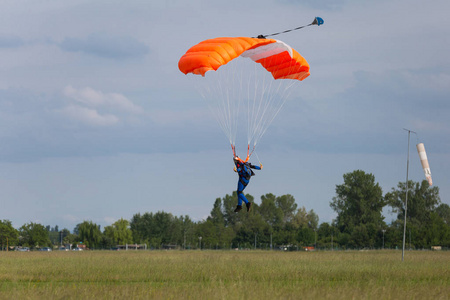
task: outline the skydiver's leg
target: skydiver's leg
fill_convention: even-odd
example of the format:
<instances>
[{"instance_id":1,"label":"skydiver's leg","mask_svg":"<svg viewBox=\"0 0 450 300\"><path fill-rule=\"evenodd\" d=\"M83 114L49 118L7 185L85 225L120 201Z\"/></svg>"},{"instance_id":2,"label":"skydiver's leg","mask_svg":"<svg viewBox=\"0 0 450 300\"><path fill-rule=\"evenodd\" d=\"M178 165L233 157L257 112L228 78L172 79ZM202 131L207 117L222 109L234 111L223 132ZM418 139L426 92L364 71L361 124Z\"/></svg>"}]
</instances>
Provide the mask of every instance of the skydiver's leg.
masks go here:
<instances>
[{"instance_id":1,"label":"skydiver's leg","mask_svg":"<svg viewBox=\"0 0 450 300\"><path fill-rule=\"evenodd\" d=\"M240 180L238 183L237 193L238 197L238 206L242 206L242 202L248 203L248 201L245 196L243 192L244 188L245 190L246 185L244 185Z\"/></svg>"}]
</instances>

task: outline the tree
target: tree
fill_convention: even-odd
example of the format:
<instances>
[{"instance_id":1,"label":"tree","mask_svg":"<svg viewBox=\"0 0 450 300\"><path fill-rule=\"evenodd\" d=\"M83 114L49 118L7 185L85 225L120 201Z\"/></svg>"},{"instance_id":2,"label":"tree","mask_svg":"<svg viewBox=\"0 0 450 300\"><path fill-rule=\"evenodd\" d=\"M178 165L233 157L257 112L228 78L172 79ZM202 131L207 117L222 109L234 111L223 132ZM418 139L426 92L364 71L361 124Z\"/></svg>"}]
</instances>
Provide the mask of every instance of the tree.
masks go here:
<instances>
[{"instance_id":1,"label":"tree","mask_svg":"<svg viewBox=\"0 0 450 300\"><path fill-rule=\"evenodd\" d=\"M18 239L18 231L14 228L13 227L11 221L7 220L6 220L1 221L0 219L0 236L1 250L3 250L6 246L17 245Z\"/></svg>"},{"instance_id":2,"label":"tree","mask_svg":"<svg viewBox=\"0 0 450 300\"><path fill-rule=\"evenodd\" d=\"M276 206L282 211L283 216L282 223L283 225L287 223L292 221L295 212L297 208L297 205L293 196L288 194L287 195L283 195L278 197L276 197L275 202Z\"/></svg>"},{"instance_id":3,"label":"tree","mask_svg":"<svg viewBox=\"0 0 450 300\"><path fill-rule=\"evenodd\" d=\"M184 246L182 247L185 249L189 249L194 245L195 245L197 237L195 235L196 223L193 222L188 215L184 215L186 216L180 216L179 219L178 219L181 225L182 237L182 241L180 241L180 244Z\"/></svg>"},{"instance_id":4,"label":"tree","mask_svg":"<svg viewBox=\"0 0 450 300\"><path fill-rule=\"evenodd\" d=\"M450 226L450 207L448 204L442 203L436 208L436 212L440 218L441 217L443 219L444 223Z\"/></svg>"},{"instance_id":5,"label":"tree","mask_svg":"<svg viewBox=\"0 0 450 300\"><path fill-rule=\"evenodd\" d=\"M317 230L319 223L319 218L317 214L315 213L313 209L312 209L308 212L307 217L308 223L308 227L314 230Z\"/></svg>"},{"instance_id":6,"label":"tree","mask_svg":"<svg viewBox=\"0 0 450 300\"><path fill-rule=\"evenodd\" d=\"M427 181L423 180L422 182L418 182L408 181L408 188L407 224L407 230L410 234L414 247L422 248L431 246L435 242L442 239L441 237L446 235L446 230L445 226L438 227L436 224L445 224L444 220L440 217L439 213L444 213L443 216L445 216L445 205L439 209L440 199L438 186L430 187ZM385 198L394 213L397 213L397 220L395 228L398 232L396 237L403 234L403 224L405 210L406 186L406 182L400 182L397 187L385 195ZM441 227L442 232L436 232ZM439 217L441 221L437 219Z\"/></svg>"},{"instance_id":7,"label":"tree","mask_svg":"<svg viewBox=\"0 0 450 300\"><path fill-rule=\"evenodd\" d=\"M84 243L87 247L93 249L99 247L102 240L102 234L100 230L100 226L96 224L91 221L85 221L77 225L77 227L79 234L79 241Z\"/></svg>"},{"instance_id":8,"label":"tree","mask_svg":"<svg viewBox=\"0 0 450 300\"><path fill-rule=\"evenodd\" d=\"M283 218L283 212L281 208L276 205L276 201L277 197L271 193L261 196L261 198L260 213L264 221L270 225L272 228L276 225L281 226Z\"/></svg>"},{"instance_id":9,"label":"tree","mask_svg":"<svg viewBox=\"0 0 450 300\"><path fill-rule=\"evenodd\" d=\"M237 231L236 226L240 226L241 223L244 219L245 213L235 213L234 210L236 207L238 196L235 190L232 195L227 195L222 198L222 209L224 220L225 227L230 227ZM246 194L247 201L254 202L253 196ZM252 211L256 211L258 209L256 204L253 202Z\"/></svg>"},{"instance_id":10,"label":"tree","mask_svg":"<svg viewBox=\"0 0 450 300\"><path fill-rule=\"evenodd\" d=\"M129 225L129 221L125 220L122 218L117 221L110 226L106 226L104 230L104 235L107 241L106 246L121 245L129 244L133 242L132 232Z\"/></svg>"},{"instance_id":11,"label":"tree","mask_svg":"<svg viewBox=\"0 0 450 300\"><path fill-rule=\"evenodd\" d=\"M305 207L302 207L297 210L291 222L294 226L296 228L308 227L314 230L317 230L319 221L319 217L317 215L314 211L315 210L309 210L311 211L307 212Z\"/></svg>"},{"instance_id":12,"label":"tree","mask_svg":"<svg viewBox=\"0 0 450 300\"><path fill-rule=\"evenodd\" d=\"M375 183L375 177L371 174L367 174L363 171L357 170L351 173L344 174L344 184L340 185L336 185L336 195L330 205L333 210L337 212L336 224L341 232L352 234L354 228L363 225L373 224L377 228L381 228L384 224L384 218L382 214L382 209L386 205L382 194L382 190L378 183ZM364 244L367 240L365 239L359 239Z\"/></svg>"},{"instance_id":13,"label":"tree","mask_svg":"<svg viewBox=\"0 0 450 300\"><path fill-rule=\"evenodd\" d=\"M23 245L31 247L36 247L51 246L51 242L48 235L48 232L45 227L41 224L31 222L24 225L19 229L19 234L21 238L20 242Z\"/></svg>"},{"instance_id":14,"label":"tree","mask_svg":"<svg viewBox=\"0 0 450 300\"><path fill-rule=\"evenodd\" d=\"M439 189L437 186L430 187L427 181L423 180L421 183L410 181L408 183L408 201L407 214L408 218L417 220L419 223L424 222L430 218L430 213L440 204ZM404 219L404 209L406 190L406 186L405 182L398 183L397 189L392 188L392 191L386 194L385 198L389 206L391 206L393 212L397 214L398 219Z\"/></svg>"},{"instance_id":15,"label":"tree","mask_svg":"<svg viewBox=\"0 0 450 300\"><path fill-rule=\"evenodd\" d=\"M234 231L232 226L225 226L226 222L225 223L224 209L225 205L222 205L222 198L217 198L213 206L210 216L207 218L207 222L201 222L197 228L199 236L204 236L207 238L202 242L207 243L208 242L216 247L221 248L227 248L230 244L235 235ZM210 225L210 222L214 227L214 240L209 241L208 236L206 228ZM229 220L228 225L232 225L235 221L237 216L229 215L230 219ZM230 200L227 204L227 208L232 208ZM236 213L232 212L236 215ZM255 207L252 208L255 209Z\"/></svg>"},{"instance_id":16,"label":"tree","mask_svg":"<svg viewBox=\"0 0 450 300\"><path fill-rule=\"evenodd\" d=\"M336 246L338 237L339 231L336 227L329 224L329 223L323 222L325 223L321 223L317 231L317 245L319 248L322 247L331 247L333 243L333 247Z\"/></svg>"},{"instance_id":17,"label":"tree","mask_svg":"<svg viewBox=\"0 0 450 300\"><path fill-rule=\"evenodd\" d=\"M55 227L51 227L50 225L47 225L46 228L49 237L52 244L55 245L60 244L61 242L61 238L62 236L60 231L59 233L59 228L57 224Z\"/></svg>"},{"instance_id":18,"label":"tree","mask_svg":"<svg viewBox=\"0 0 450 300\"><path fill-rule=\"evenodd\" d=\"M298 231L297 240L302 246L309 246L314 245L315 239L315 234L314 230L309 227L305 225L304 225L300 227Z\"/></svg>"},{"instance_id":19,"label":"tree","mask_svg":"<svg viewBox=\"0 0 450 300\"><path fill-rule=\"evenodd\" d=\"M213 224L218 225L224 225L224 215L222 211L222 200L219 198L217 198L215 202L212 210L208 219L212 221Z\"/></svg>"},{"instance_id":20,"label":"tree","mask_svg":"<svg viewBox=\"0 0 450 300\"><path fill-rule=\"evenodd\" d=\"M61 234L63 238L62 242L64 245L71 244L71 245L75 244L78 240L78 234L71 234L69 230L65 228L61 231Z\"/></svg>"},{"instance_id":21,"label":"tree","mask_svg":"<svg viewBox=\"0 0 450 300\"><path fill-rule=\"evenodd\" d=\"M150 245L150 247L159 248L164 244L173 244L182 245L184 242L184 238L186 231L192 222L187 216L178 218L169 213L163 212L153 213L135 214L132 219L130 225L134 241L140 243L146 243Z\"/></svg>"}]
</instances>

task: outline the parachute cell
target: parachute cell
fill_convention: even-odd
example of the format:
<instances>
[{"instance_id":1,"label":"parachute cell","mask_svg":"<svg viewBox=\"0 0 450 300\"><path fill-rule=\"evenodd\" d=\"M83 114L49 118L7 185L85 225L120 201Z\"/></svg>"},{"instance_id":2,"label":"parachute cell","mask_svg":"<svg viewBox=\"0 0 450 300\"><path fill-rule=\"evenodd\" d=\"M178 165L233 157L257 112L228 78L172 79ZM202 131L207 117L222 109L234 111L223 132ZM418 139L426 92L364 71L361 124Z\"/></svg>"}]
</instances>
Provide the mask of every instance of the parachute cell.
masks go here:
<instances>
[{"instance_id":1,"label":"parachute cell","mask_svg":"<svg viewBox=\"0 0 450 300\"><path fill-rule=\"evenodd\" d=\"M191 73L204 76L207 71L216 70L223 65L240 56L245 57L249 57L254 61L261 64L267 71L271 72L274 79L293 79L302 80L309 76L309 64L299 53L283 42L272 39L263 39L244 37L225 37L206 40L192 47L181 58L178 65L181 72L185 74Z\"/></svg>"}]
</instances>

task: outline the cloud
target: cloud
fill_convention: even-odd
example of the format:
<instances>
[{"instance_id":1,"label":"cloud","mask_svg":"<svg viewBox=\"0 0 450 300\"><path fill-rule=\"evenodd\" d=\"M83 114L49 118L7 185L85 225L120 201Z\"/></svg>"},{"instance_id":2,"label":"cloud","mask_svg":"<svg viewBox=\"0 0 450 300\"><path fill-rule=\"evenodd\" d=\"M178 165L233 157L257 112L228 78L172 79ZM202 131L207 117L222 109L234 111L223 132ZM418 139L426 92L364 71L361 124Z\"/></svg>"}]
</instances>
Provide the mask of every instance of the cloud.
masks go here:
<instances>
[{"instance_id":1,"label":"cloud","mask_svg":"<svg viewBox=\"0 0 450 300\"><path fill-rule=\"evenodd\" d=\"M130 36L115 36L102 33L89 34L86 38L72 38L68 37L64 39L60 46L62 50L70 52L80 52L96 56L119 60L131 58L139 58L149 54L149 47L143 43Z\"/></svg>"},{"instance_id":2,"label":"cloud","mask_svg":"<svg viewBox=\"0 0 450 300\"><path fill-rule=\"evenodd\" d=\"M102 221L104 221L101 223L104 223L109 224L107 226L112 224L116 222L119 218L107 216L105 217L104 217Z\"/></svg>"},{"instance_id":3,"label":"cloud","mask_svg":"<svg viewBox=\"0 0 450 300\"><path fill-rule=\"evenodd\" d=\"M279 2L286 3L298 4L307 6L316 9L327 10L332 11L341 9L341 8L347 4L348 0L324 0L320 1L310 0L301 0L303 1L295 0L279 0Z\"/></svg>"},{"instance_id":4,"label":"cloud","mask_svg":"<svg viewBox=\"0 0 450 300\"><path fill-rule=\"evenodd\" d=\"M117 109L125 112L137 114L144 112L142 108L136 105L124 96L120 94L116 93L104 93L100 91L97 91L89 87L84 88L80 89L76 89L71 86L68 86L63 89L63 94L67 97L75 100L78 102L91 107L109 107Z\"/></svg>"},{"instance_id":5,"label":"cloud","mask_svg":"<svg viewBox=\"0 0 450 300\"><path fill-rule=\"evenodd\" d=\"M23 40L21 38L14 36L0 36L0 48L17 48L22 46L25 44Z\"/></svg>"},{"instance_id":6,"label":"cloud","mask_svg":"<svg viewBox=\"0 0 450 300\"><path fill-rule=\"evenodd\" d=\"M109 114L102 115L97 112L97 110L75 105L71 105L56 111L70 118L70 119L79 121L85 124L99 126L110 126L115 124L119 122L119 118L113 115Z\"/></svg>"}]
</instances>

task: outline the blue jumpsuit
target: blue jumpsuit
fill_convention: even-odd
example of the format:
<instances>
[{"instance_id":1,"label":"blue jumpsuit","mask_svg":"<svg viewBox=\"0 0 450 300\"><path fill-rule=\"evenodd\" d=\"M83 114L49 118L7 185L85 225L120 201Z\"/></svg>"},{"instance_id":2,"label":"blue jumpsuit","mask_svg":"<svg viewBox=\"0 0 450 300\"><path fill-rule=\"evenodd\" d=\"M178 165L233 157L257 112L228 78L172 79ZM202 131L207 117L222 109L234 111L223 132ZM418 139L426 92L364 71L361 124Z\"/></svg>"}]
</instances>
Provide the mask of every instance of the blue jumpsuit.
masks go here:
<instances>
[{"instance_id":1,"label":"blue jumpsuit","mask_svg":"<svg viewBox=\"0 0 450 300\"><path fill-rule=\"evenodd\" d=\"M243 191L248 184L250 180L251 176L255 175L251 169L255 169L259 170L262 169L258 166L255 166L249 163L243 163L239 161L235 161L236 169L237 172L239 176L239 179L237 188L238 202L238 206L242 206L242 204L243 200L246 204L249 202L246 198L243 192Z\"/></svg>"}]
</instances>

